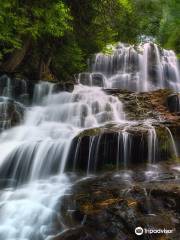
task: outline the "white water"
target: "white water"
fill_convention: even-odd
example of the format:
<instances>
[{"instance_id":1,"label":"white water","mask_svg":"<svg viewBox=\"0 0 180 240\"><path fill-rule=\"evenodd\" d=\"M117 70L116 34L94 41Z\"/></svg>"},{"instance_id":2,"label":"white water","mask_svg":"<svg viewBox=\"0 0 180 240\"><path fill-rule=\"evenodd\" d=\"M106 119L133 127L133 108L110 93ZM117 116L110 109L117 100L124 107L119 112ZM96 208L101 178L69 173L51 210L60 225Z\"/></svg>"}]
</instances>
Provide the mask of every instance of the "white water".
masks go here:
<instances>
[{"instance_id":1,"label":"white water","mask_svg":"<svg viewBox=\"0 0 180 240\"><path fill-rule=\"evenodd\" d=\"M9 177L11 180L26 181L26 185L18 187L17 189L13 188L7 189L1 193L0 200L0 239L7 240L25 240L36 239L39 233L44 238L51 235L50 221L54 213L54 208L58 200L69 186L68 180L63 174L70 151L71 143L74 137L84 129L103 125L108 122L120 122L124 120L124 115L121 102L115 97L106 95L100 88L94 87L89 87L77 85L72 93L64 92L57 94L52 94L52 85L41 83L36 87L34 101L39 106L34 106L28 109L25 115L24 124L3 132L0 136L0 162L1 178ZM53 174L58 174L58 177L49 177ZM43 98L44 94L48 95Z\"/></svg>"},{"instance_id":2,"label":"white water","mask_svg":"<svg viewBox=\"0 0 180 240\"><path fill-rule=\"evenodd\" d=\"M11 126L11 123L9 119L8 118L8 98L4 97L1 97L0 108L1 124L0 123L1 127L2 130L7 128Z\"/></svg>"},{"instance_id":3,"label":"white water","mask_svg":"<svg viewBox=\"0 0 180 240\"><path fill-rule=\"evenodd\" d=\"M149 124L148 135L148 162L151 164L155 163L156 161L157 144L157 136L155 127L153 127L153 126Z\"/></svg>"},{"instance_id":4,"label":"white water","mask_svg":"<svg viewBox=\"0 0 180 240\"><path fill-rule=\"evenodd\" d=\"M70 182L64 173L72 142L75 136L76 136L85 129L103 126L108 123L124 123L125 117L122 104L117 97L107 95L102 91L100 87L133 89L139 91L146 91L153 89L169 86L177 90L179 89L179 78L178 65L174 53L169 51L164 51L161 55L156 45L155 48L158 79L156 83L151 82L149 74L149 55L151 47L148 43L146 46L142 46L143 51L139 54L132 46L119 45L112 56L106 56L102 54L97 54L93 70L93 74L79 74L79 85L76 85L72 93L64 92L57 94L53 94L53 84L40 82L35 88L34 99L34 105L27 109L23 124L4 132L0 136L0 164L1 178L10 178L9 182L21 183L25 181L25 185L20 185L16 188L12 186L3 190L0 196L0 239L5 240L36 240L40 235L44 240L48 236L55 234L50 220L55 217L59 217L55 211L55 207L60 198L70 186ZM101 137L93 136L90 141L87 172L88 174L91 167L91 160L95 158L94 168L96 168L96 163ZM129 157L131 153L131 137L126 128L120 134L123 141L123 157L124 167L127 166ZM154 162L155 158L155 152L156 134L154 128L148 126L149 131L148 140L148 158L150 162ZM3 94L7 95L11 95L11 87L9 79ZM81 140L79 140L75 154L75 162ZM175 150L175 143L172 135L170 135L173 143L174 152ZM118 155L122 151L118 142ZM117 168L119 164L117 154ZM63 226L59 229L63 231ZM83 86L82 83L86 85L91 86Z\"/></svg>"},{"instance_id":5,"label":"white water","mask_svg":"<svg viewBox=\"0 0 180 240\"><path fill-rule=\"evenodd\" d=\"M144 49L142 57L141 56L140 54L140 65L142 69L142 74L141 79L143 79L142 91L148 91L149 87L148 71L149 62L148 55L149 57L150 46L147 42L145 45L144 43Z\"/></svg>"},{"instance_id":6,"label":"white water","mask_svg":"<svg viewBox=\"0 0 180 240\"><path fill-rule=\"evenodd\" d=\"M22 117L21 114L23 112L24 106L22 104L7 97L2 96L1 98L0 96L0 132L11 127L12 125L13 119L14 117L14 120L18 118L19 120L20 121Z\"/></svg>"},{"instance_id":7,"label":"white water","mask_svg":"<svg viewBox=\"0 0 180 240\"><path fill-rule=\"evenodd\" d=\"M21 179L25 173L25 169L19 170L19 166L23 164L24 158L26 158L27 173L30 180L38 179L50 175L55 164L57 173L63 173L71 144L72 139L81 131L86 128L98 127L108 122L122 122L124 115L121 102L115 97L107 95L97 87L75 86L73 93L64 92L57 94L48 95L42 102L42 106L35 106L27 110L25 117L24 124L18 127L9 130L3 133L0 137L0 152L2 152L0 159L0 167L8 161L14 161L15 165L11 177L18 175L20 179Z\"/></svg>"},{"instance_id":8,"label":"white water","mask_svg":"<svg viewBox=\"0 0 180 240\"><path fill-rule=\"evenodd\" d=\"M135 47L130 45L124 44L117 44L117 45L111 55L106 55L102 53L97 54L91 68L93 72L80 74L79 82L85 85L96 86L107 88L117 88L140 92L145 91L150 91L159 89L170 88L176 91L180 91L180 79L179 66L178 61L174 52L170 50L160 49L156 44L152 43L145 43Z\"/></svg>"},{"instance_id":9,"label":"white water","mask_svg":"<svg viewBox=\"0 0 180 240\"><path fill-rule=\"evenodd\" d=\"M169 135L171 144L172 146L172 150L176 158L178 157L178 152L174 138L169 128L167 126L166 129Z\"/></svg>"},{"instance_id":10,"label":"white water","mask_svg":"<svg viewBox=\"0 0 180 240\"><path fill-rule=\"evenodd\" d=\"M6 79L6 83L3 89L3 96L10 97L12 97L12 89L11 80L8 76Z\"/></svg>"},{"instance_id":11,"label":"white water","mask_svg":"<svg viewBox=\"0 0 180 240\"><path fill-rule=\"evenodd\" d=\"M67 189L70 187L70 183L67 177L63 175L59 175L45 180L39 180L20 187L16 189L12 188L7 189L0 194L0 240L25 240L29 239L33 240L40 239L45 239L49 236L57 235L57 231L55 227L55 223L61 223L60 213L56 212L55 209L56 205L60 203L60 197L62 197ZM65 226L61 226L59 230L63 231Z\"/></svg>"},{"instance_id":12,"label":"white water","mask_svg":"<svg viewBox=\"0 0 180 240\"><path fill-rule=\"evenodd\" d=\"M49 82L45 82L41 81L35 85L34 92L33 100L34 104L38 104L42 102L40 101L42 101L44 97L49 96L52 94L53 90L54 84L53 84Z\"/></svg>"}]
</instances>

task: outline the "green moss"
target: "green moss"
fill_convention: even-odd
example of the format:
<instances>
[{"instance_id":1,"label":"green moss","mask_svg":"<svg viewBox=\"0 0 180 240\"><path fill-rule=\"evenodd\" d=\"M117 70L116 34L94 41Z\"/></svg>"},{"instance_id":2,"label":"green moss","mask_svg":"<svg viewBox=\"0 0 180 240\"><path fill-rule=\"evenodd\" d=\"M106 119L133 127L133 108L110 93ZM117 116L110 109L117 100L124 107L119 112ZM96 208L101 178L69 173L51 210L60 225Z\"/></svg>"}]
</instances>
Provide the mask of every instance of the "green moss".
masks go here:
<instances>
[{"instance_id":1,"label":"green moss","mask_svg":"<svg viewBox=\"0 0 180 240\"><path fill-rule=\"evenodd\" d=\"M102 133L102 128L92 128L94 129L89 129L85 130L79 134L79 137L89 136L93 136L98 135Z\"/></svg>"},{"instance_id":2,"label":"green moss","mask_svg":"<svg viewBox=\"0 0 180 240\"><path fill-rule=\"evenodd\" d=\"M156 132L157 132L158 139L160 144L159 143L160 147L160 150L163 151L169 149L171 145L171 142L168 134L167 133L166 129L164 128L160 128L162 127L158 128L157 128Z\"/></svg>"}]
</instances>

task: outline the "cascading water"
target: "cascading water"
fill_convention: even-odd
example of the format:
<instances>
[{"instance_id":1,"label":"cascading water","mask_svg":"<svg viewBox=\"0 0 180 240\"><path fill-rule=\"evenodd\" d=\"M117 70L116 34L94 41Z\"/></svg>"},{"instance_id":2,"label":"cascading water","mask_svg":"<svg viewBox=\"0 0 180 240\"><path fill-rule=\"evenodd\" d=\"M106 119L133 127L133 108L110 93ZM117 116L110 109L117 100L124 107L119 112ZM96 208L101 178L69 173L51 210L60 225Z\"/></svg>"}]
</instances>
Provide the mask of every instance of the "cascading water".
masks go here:
<instances>
[{"instance_id":1,"label":"cascading water","mask_svg":"<svg viewBox=\"0 0 180 240\"><path fill-rule=\"evenodd\" d=\"M149 125L148 134L148 162L151 164L155 163L156 159L157 149L157 136L156 132L155 127L154 127L151 125Z\"/></svg>"},{"instance_id":2,"label":"cascading water","mask_svg":"<svg viewBox=\"0 0 180 240\"><path fill-rule=\"evenodd\" d=\"M178 62L175 54L173 51L169 50L160 49L156 44L152 43L145 43L135 47L130 45L124 44L118 44L114 49L112 55L106 55L101 53L96 55L91 68L92 72L80 74L79 82L86 85L95 86L95 85L106 88L117 88L140 92L145 91L150 91L158 89L168 88L172 89L176 91L180 91L180 76Z\"/></svg>"},{"instance_id":3,"label":"cascading water","mask_svg":"<svg viewBox=\"0 0 180 240\"><path fill-rule=\"evenodd\" d=\"M57 94L49 95L45 97L40 106L33 107L27 110L25 117L24 124L8 131L3 133L0 138L0 149L3 153L0 158L0 164L2 171L2 176L18 178L21 180L25 178L28 178L32 180L47 176L53 173L63 172L66 164L66 161L73 138L81 131L86 128L98 127L108 122L119 122L123 120L124 115L121 102L115 97L106 95L103 91L96 87L92 88L88 87L76 86L72 93L64 92ZM39 88L40 94L35 93L39 95L43 92L41 88ZM23 161L25 157L27 161ZM12 172L12 165L14 166Z\"/></svg>"},{"instance_id":4,"label":"cascading water","mask_svg":"<svg viewBox=\"0 0 180 240\"><path fill-rule=\"evenodd\" d=\"M27 239L30 240L47 239L47 237L57 234L56 227L54 223L55 220L58 224L60 220L58 213L54 210L59 201L60 197L64 195L65 191L70 187L70 183L68 178L64 175L59 175L61 176L53 177L43 180L34 181L26 185L22 186L18 188L7 188L0 196L0 239L5 240L10 240L14 239L23 240ZM59 231L63 231L66 226L58 225Z\"/></svg>"},{"instance_id":5,"label":"cascading water","mask_svg":"<svg viewBox=\"0 0 180 240\"><path fill-rule=\"evenodd\" d=\"M51 235L51 227L46 222L56 214L53 210L60 196L69 185L67 181L60 183L64 179L63 174L73 138L85 128L98 127L108 122L121 122L124 118L124 114L121 102L115 97L106 95L102 90L96 87L76 86L72 93L64 92L57 94L52 94L52 85L41 83L36 87L34 100L38 106L31 107L26 111L23 125L18 126L2 133L0 137L0 153L1 151L0 164L1 180L6 181L11 187L26 180L26 185L16 189L12 188L8 189L1 195L0 202L3 207L0 210L1 220L0 235L4 240L15 239L36 239L40 235L44 240L46 235ZM58 178L54 178L47 179L48 176L59 174ZM60 188L63 183L62 191L58 191L59 186ZM25 212L19 216L18 211ZM18 229L17 224L20 224Z\"/></svg>"},{"instance_id":6,"label":"cascading water","mask_svg":"<svg viewBox=\"0 0 180 240\"><path fill-rule=\"evenodd\" d=\"M176 158L178 158L178 153L175 141L174 140L173 136L169 128L167 126L166 129L169 135L171 142L173 152Z\"/></svg>"},{"instance_id":7,"label":"cascading water","mask_svg":"<svg viewBox=\"0 0 180 240\"><path fill-rule=\"evenodd\" d=\"M118 170L121 160L125 169L128 165L129 160L135 157L135 150L133 144L141 149L143 141L143 136L137 137L133 135L133 128L135 132L141 123L147 142L147 150L145 156L150 163L156 163L157 138L156 129L149 121L136 122L126 121L122 102L115 95L108 95L100 88L119 88L137 91L146 91L169 87L179 92L180 84L178 66L176 55L171 51L161 50L154 44L148 43L137 48L123 44L118 44L112 56L97 54L91 68L93 72L79 74L78 83L72 92L53 93L54 84L42 82L38 83L35 87L32 107L26 108L23 123L11 129L2 132L0 136L0 170L1 182L7 188L0 194L0 239L7 240L15 239L28 240L44 239L57 233L56 229L51 220L55 218L60 225L58 232L66 228L60 223L59 214L54 210L60 198L71 185L69 178L64 175L68 159L72 161L74 172L77 165L83 137L79 136L84 131L104 127L108 129L108 125L116 125L120 126L114 139L108 138L111 142L116 144L115 164ZM88 150L85 161L87 175L93 170L95 172L98 163L100 150L102 148L102 158L108 156L107 151L111 152L115 151L115 145L108 146L107 136L98 133L89 137ZM1 95L12 96L11 81L7 78ZM171 131L167 128L176 157L178 156L173 137ZM0 115L7 115L7 111L3 100L0 106ZM74 140L79 135L72 157L71 149Z\"/></svg>"},{"instance_id":8,"label":"cascading water","mask_svg":"<svg viewBox=\"0 0 180 240\"><path fill-rule=\"evenodd\" d=\"M54 86L54 84L48 82L44 82L42 81L38 83L35 86L34 90L33 103L36 104L40 104L42 102L43 98L47 96L52 94Z\"/></svg>"}]
</instances>

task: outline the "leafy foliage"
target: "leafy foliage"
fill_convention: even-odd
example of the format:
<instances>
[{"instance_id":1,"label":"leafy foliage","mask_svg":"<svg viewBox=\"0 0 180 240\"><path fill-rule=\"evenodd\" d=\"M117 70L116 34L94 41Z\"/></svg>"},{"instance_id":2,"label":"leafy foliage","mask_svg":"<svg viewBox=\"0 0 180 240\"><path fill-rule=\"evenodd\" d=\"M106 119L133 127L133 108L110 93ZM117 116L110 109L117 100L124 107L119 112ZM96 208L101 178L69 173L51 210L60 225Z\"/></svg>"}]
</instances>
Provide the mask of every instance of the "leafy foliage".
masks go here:
<instances>
[{"instance_id":1,"label":"leafy foliage","mask_svg":"<svg viewBox=\"0 0 180 240\"><path fill-rule=\"evenodd\" d=\"M24 3L24 1L12 0L5 0L0 2L0 43L2 48L1 53L2 55L22 46L23 39L30 35L33 39L37 39L42 37L43 35L47 35L53 37L62 37L66 31L71 29L69 22L71 19L68 8L64 4L62 1L58 0L49 1L45 0L35 1L25 1L28 3Z\"/></svg>"},{"instance_id":2,"label":"leafy foliage","mask_svg":"<svg viewBox=\"0 0 180 240\"><path fill-rule=\"evenodd\" d=\"M39 67L42 62L48 65L48 68L60 79L66 80L74 74L86 68L86 59L92 54L99 51L103 51L108 54L113 49L106 48L106 45L111 46L118 41L131 43L135 43L139 40L141 36L150 36L156 39L162 46L174 49L178 54L180 49L180 37L178 27L180 24L179 11L180 13L180 2L176 0L75 0L2 0L0 4L0 64L9 59L17 49L21 50L27 38L31 38L31 47L26 54L21 64L20 69L29 75L31 71L33 77L38 75Z\"/></svg>"},{"instance_id":3,"label":"leafy foliage","mask_svg":"<svg viewBox=\"0 0 180 240\"><path fill-rule=\"evenodd\" d=\"M84 54L80 47L78 45L73 34L69 34L71 35L67 35L63 40L63 43L59 46L57 50L54 54L53 62L52 64L54 68L54 72L56 72L56 75L61 77L59 78L62 79L72 80L73 75L76 73L81 72L86 69L85 59L84 58Z\"/></svg>"},{"instance_id":4,"label":"leafy foliage","mask_svg":"<svg viewBox=\"0 0 180 240\"><path fill-rule=\"evenodd\" d=\"M168 48L173 49L178 53L180 53L180 33L179 29L180 23L180 2L177 0L173 0L169 1L165 1L165 5L163 13L163 15L160 26L159 36L159 40L164 47Z\"/></svg>"}]
</instances>

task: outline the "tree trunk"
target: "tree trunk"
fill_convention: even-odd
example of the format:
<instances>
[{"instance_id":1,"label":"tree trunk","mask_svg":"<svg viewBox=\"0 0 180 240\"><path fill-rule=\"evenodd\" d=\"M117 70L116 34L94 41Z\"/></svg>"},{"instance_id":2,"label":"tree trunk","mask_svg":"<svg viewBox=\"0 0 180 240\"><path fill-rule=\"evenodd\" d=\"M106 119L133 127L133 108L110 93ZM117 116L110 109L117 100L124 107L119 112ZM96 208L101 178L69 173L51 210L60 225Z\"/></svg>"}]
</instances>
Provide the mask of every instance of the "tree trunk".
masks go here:
<instances>
[{"instance_id":1,"label":"tree trunk","mask_svg":"<svg viewBox=\"0 0 180 240\"><path fill-rule=\"evenodd\" d=\"M16 49L11 55L7 61L1 64L0 68L2 71L11 73L15 71L17 68L22 62L30 46L31 42L31 38L28 38L24 43L21 49Z\"/></svg>"},{"instance_id":2,"label":"tree trunk","mask_svg":"<svg viewBox=\"0 0 180 240\"><path fill-rule=\"evenodd\" d=\"M52 60L52 57L49 57L47 60L47 62L44 62L42 58L41 58L39 66L39 78L40 80L44 80L53 81L55 78L52 73L50 69L50 65Z\"/></svg>"}]
</instances>

